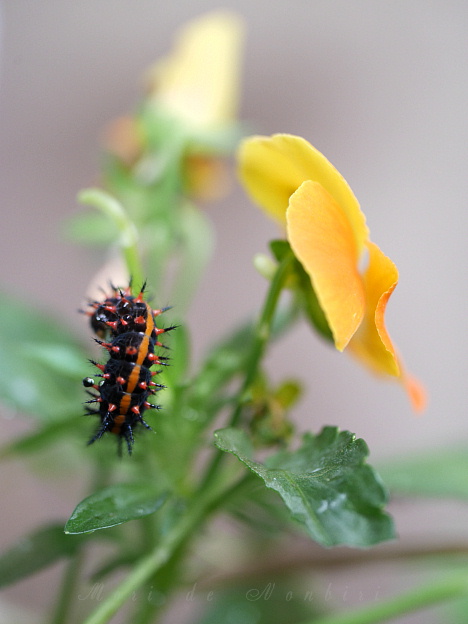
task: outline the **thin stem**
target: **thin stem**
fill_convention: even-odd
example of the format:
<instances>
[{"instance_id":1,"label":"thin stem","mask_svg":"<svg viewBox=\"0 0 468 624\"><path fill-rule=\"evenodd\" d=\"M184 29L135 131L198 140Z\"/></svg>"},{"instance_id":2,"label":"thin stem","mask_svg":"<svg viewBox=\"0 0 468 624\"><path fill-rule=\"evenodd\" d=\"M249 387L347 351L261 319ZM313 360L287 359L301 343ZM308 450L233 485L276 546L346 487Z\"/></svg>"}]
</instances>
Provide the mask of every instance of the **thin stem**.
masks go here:
<instances>
[{"instance_id":1,"label":"thin stem","mask_svg":"<svg viewBox=\"0 0 468 624\"><path fill-rule=\"evenodd\" d=\"M255 334L249 361L247 365L243 384L238 395L238 400L229 420L228 427L235 427L239 421L247 394L258 373L259 366L271 335L272 327L279 298L283 288L292 261L294 257L292 253L288 253L279 265L271 281L269 290L255 330ZM226 454L218 449L206 471L200 487L201 492L210 483L216 474L222 461Z\"/></svg>"},{"instance_id":2,"label":"thin stem","mask_svg":"<svg viewBox=\"0 0 468 624\"><path fill-rule=\"evenodd\" d=\"M120 243L129 274L136 285L142 285L144 281L144 276L138 250L138 234L135 225L130 219L121 203L111 195L97 188L90 188L82 191L78 194L77 198L80 203L92 206L107 215L116 225L120 234Z\"/></svg>"},{"instance_id":3,"label":"thin stem","mask_svg":"<svg viewBox=\"0 0 468 624\"><path fill-rule=\"evenodd\" d=\"M160 567L156 574L151 578L151 588L156 587L158 591L162 593L165 599L164 603L154 604L146 600L137 613L135 619L140 624L144 624L157 621L157 617L162 610L166 608L170 593L176 589L176 584L180 577L182 563L186 555L192 539L197 536L194 531L190 531L179 543L173 551L171 556L164 565ZM222 508L227 500L231 500L234 497L253 481L255 481L255 477L250 472L245 474L236 482L231 486L222 491L210 511L216 508ZM150 589L148 596L152 593Z\"/></svg>"},{"instance_id":4,"label":"thin stem","mask_svg":"<svg viewBox=\"0 0 468 624\"><path fill-rule=\"evenodd\" d=\"M136 591L149 582L152 577L169 561L179 548L190 536L195 535L195 530L207 517L212 511L221 505L231 493L235 493L245 484L245 478L227 489L213 488L206 490L194 499L192 506L188 511L166 536L161 543L157 545L149 555L141 559L120 585L112 592L86 620L83 624L105 624Z\"/></svg>"},{"instance_id":5,"label":"thin stem","mask_svg":"<svg viewBox=\"0 0 468 624\"><path fill-rule=\"evenodd\" d=\"M150 598L152 597L153 587L152 585L148 585L142 588L141 592L144 594L146 590L146 598L142 602L132 618L128 620L140 624L154 624L158 618L157 614L160 608L160 604L155 604Z\"/></svg>"},{"instance_id":6,"label":"thin stem","mask_svg":"<svg viewBox=\"0 0 468 624\"><path fill-rule=\"evenodd\" d=\"M50 621L53 624L62 624L70 621L70 613L72 605L72 602L75 596L75 590L81 565L82 554L79 552L67 562L67 567L63 576L60 594L52 617Z\"/></svg>"},{"instance_id":7,"label":"thin stem","mask_svg":"<svg viewBox=\"0 0 468 624\"><path fill-rule=\"evenodd\" d=\"M461 573L438 581L434 581L393 598L352 611L327 616L302 623L303 624L375 624L388 621L402 615L440 603L451 599L463 597L468 595L468 570Z\"/></svg>"},{"instance_id":8,"label":"thin stem","mask_svg":"<svg viewBox=\"0 0 468 624\"><path fill-rule=\"evenodd\" d=\"M213 486L212 477L218 474L218 466L224 454L219 450L206 476L193 499L192 507L188 511L148 556L141 559L125 579L83 624L104 624L112 617L132 594L147 583L177 552L180 546L194 534L197 527L204 521L211 511L220 506L231 493L243 487L250 474L244 477L240 482L229 488ZM253 344L238 402L231 416L230 425L235 426L240 418L245 397L258 372L258 368L270 336L277 305L287 274L289 265L293 257L291 253L279 266L270 286L257 326Z\"/></svg>"},{"instance_id":9,"label":"thin stem","mask_svg":"<svg viewBox=\"0 0 468 624\"><path fill-rule=\"evenodd\" d=\"M131 595L147 582L169 559L181 541L185 538L186 534L192 531L200 521L202 514L202 507L183 518L157 547L146 557L142 558L125 579L101 604L86 620L84 624L104 624L115 614Z\"/></svg>"},{"instance_id":10,"label":"thin stem","mask_svg":"<svg viewBox=\"0 0 468 624\"><path fill-rule=\"evenodd\" d=\"M258 368L271 335L273 322L279 298L283 289L286 278L292 261L294 257L291 252L283 260L280 264L271 282L263 308L256 327L255 336L249 363L248 363L243 385L240 394L240 399L231 417L229 426L235 427L241 415L243 405L246 395L255 379L258 373Z\"/></svg>"},{"instance_id":11,"label":"thin stem","mask_svg":"<svg viewBox=\"0 0 468 624\"><path fill-rule=\"evenodd\" d=\"M215 580L208 578L209 586L223 587L229 585L235 585L241 581L247 579L255 580L274 577L287 576L305 571L312 571L316 572L325 570L342 569L347 566L370 565L389 561L393 562L424 558L432 556L468 555L468 545L464 544L407 546L368 550L324 551L319 551L313 546L308 545L299 540L297 544L300 550L294 547L292 557L288 552L281 555L275 553L270 557L266 557L249 564L248 572L244 567L233 568L222 574L218 574ZM204 588L205 582L202 578L199 582L199 587Z\"/></svg>"}]
</instances>

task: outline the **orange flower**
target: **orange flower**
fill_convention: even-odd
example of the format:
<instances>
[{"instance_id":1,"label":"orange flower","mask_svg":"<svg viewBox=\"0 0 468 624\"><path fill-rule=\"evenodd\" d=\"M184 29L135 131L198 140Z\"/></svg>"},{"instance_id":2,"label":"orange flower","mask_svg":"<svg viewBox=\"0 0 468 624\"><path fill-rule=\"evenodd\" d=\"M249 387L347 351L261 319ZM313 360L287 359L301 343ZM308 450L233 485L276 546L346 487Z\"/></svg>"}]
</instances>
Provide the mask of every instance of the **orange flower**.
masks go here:
<instances>
[{"instance_id":1,"label":"orange flower","mask_svg":"<svg viewBox=\"0 0 468 624\"><path fill-rule=\"evenodd\" d=\"M308 274L333 336L336 348L341 351L346 348L374 372L396 378L403 384L416 411L425 407L425 393L417 381L407 374L385 327L384 316L388 299L398 283L398 271L393 262L370 240L365 218L355 197L345 179L322 154L302 138L289 135L275 135L271 137L251 137L242 143L239 154L241 180L254 201L260 205L267 214L286 227L287 237L294 253ZM361 273L360 266L366 258L368 267Z\"/></svg>"}]
</instances>

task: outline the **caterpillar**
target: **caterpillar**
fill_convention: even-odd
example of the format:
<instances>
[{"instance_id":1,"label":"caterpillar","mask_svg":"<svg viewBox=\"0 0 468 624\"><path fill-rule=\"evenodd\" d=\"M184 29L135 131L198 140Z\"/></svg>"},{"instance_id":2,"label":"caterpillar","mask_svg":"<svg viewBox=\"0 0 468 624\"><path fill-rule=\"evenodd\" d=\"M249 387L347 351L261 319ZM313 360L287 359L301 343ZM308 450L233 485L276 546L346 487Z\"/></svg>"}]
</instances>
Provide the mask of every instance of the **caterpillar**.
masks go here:
<instances>
[{"instance_id":1,"label":"caterpillar","mask_svg":"<svg viewBox=\"0 0 468 624\"><path fill-rule=\"evenodd\" d=\"M152 429L142 416L147 409L160 409L160 406L148 401L149 397L166 386L152 381L162 370L150 371L153 365L166 366L168 358L155 353L155 348L167 348L158 339L160 335L173 330L175 326L160 328L156 326L155 319L170 308L154 309L144 299L145 283L137 296L133 295L131 284L124 290L111 286L113 292L102 301L91 301L88 305L92 309L84 312L90 317L91 328L98 337L94 340L107 351L110 357L107 363L103 364L90 360L101 372L94 376L102 379L97 383L93 377L83 378L83 385L88 389L92 387L97 393L86 390L91 397L85 404L99 404L99 409L87 408L86 415L99 416L100 422L97 430L87 444L92 444L108 431L118 436L118 454L122 454L122 443L124 439L129 454L132 453L135 428L141 425L147 429Z\"/></svg>"}]
</instances>

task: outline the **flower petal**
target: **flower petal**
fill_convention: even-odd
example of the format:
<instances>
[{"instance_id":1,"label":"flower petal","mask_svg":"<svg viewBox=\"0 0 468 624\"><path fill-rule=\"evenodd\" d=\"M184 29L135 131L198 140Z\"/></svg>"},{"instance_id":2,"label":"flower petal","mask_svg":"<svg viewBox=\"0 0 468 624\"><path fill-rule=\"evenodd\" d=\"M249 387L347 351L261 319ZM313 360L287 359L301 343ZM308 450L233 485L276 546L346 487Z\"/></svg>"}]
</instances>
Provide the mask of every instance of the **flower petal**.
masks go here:
<instances>
[{"instance_id":1,"label":"flower petal","mask_svg":"<svg viewBox=\"0 0 468 624\"><path fill-rule=\"evenodd\" d=\"M368 240L369 263L363 279L364 283L366 300L366 313L362 324L349 344L349 350L355 355L374 372L397 377L406 391L414 410L420 412L425 409L427 402L427 396L423 385L415 378L407 373L386 329L384 315L388 301L398 282L398 271L394 263L372 242Z\"/></svg>"},{"instance_id":2,"label":"flower petal","mask_svg":"<svg viewBox=\"0 0 468 624\"><path fill-rule=\"evenodd\" d=\"M284 142L278 139L281 135L275 135L275 137L268 137L256 136L248 138L241 143L238 153L239 167L239 176L245 188L255 203L265 210L268 215L284 226L286 225L286 211L290 197L304 181L311 178L305 175L300 166L283 150Z\"/></svg>"},{"instance_id":3,"label":"flower petal","mask_svg":"<svg viewBox=\"0 0 468 624\"><path fill-rule=\"evenodd\" d=\"M190 22L181 29L173 53L149 69L148 76L149 88L154 94L155 101L191 125L203 127L226 123L234 119L238 107L241 48L243 36L243 23L236 15L227 11L215 11Z\"/></svg>"},{"instance_id":4,"label":"flower petal","mask_svg":"<svg viewBox=\"0 0 468 624\"><path fill-rule=\"evenodd\" d=\"M242 143L239 152L240 176L243 183L255 202L264 208L268 214L284 225L289 196L306 180L318 182L333 197L349 220L359 253L363 250L365 241L368 237L368 229L365 222L365 218L353 193L345 179L326 158L303 138L285 134L278 134L271 137L251 137Z\"/></svg>"},{"instance_id":5,"label":"flower petal","mask_svg":"<svg viewBox=\"0 0 468 624\"><path fill-rule=\"evenodd\" d=\"M317 182L305 181L290 198L287 216L288 239L295 254L310 277L318 299L333 335L337 350L343 350L359 326L364 315L365 299L363 284L357 268L359 256L352 228L341 207L324 187Z\"/></svg>"},{"instance_id":6,"label":"flower petal","mask_svg":"<svg viewBox=\"0 0 468 624\"><path fill-rule=\"evenodd\" d=\"M414 377L405 373L403 373L402 382L410 400L414 411L419 412L425 411L428 401L427 393L425 387Z\"/></svg>"},{"instance_id":7,"label":"flower petal","mask_svg":"<svg viewBox=\"0 0 468 624\"><path fill-rule=\"evenodd\" d=\"M398 271L394 263L373 243L368 240L367 247L369 254L369 263L363 277L366 303L366 312L362 323L349 345L349 349L375 372L398 377L401 371L395 349L385 326L384 315L387 303L398 282Z\"/></svg>"}]
</instances>

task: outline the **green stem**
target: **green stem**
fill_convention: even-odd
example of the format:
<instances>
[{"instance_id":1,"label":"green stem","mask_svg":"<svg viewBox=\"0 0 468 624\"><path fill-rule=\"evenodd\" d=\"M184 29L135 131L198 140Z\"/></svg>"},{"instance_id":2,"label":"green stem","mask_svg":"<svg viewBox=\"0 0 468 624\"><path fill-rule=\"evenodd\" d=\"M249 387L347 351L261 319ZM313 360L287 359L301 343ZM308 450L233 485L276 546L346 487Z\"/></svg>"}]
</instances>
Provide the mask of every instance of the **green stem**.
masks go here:
<instances>
[{"instance_id":1,"label":"green stem","mask_svg":"<svg viewBox=\"0 0 468 624\"><path fill-rule=\"evenodd\" d=\"M61 589L58 601L55 607L55 610L51 619L51 624L62 624L70 621L70 614L72 603L75 597L75 591L81 565L82 553L79 552L67 562L67 567L63 576Z\"/></svg>"},{"instance_id":2,"label":"green stem","mask_svg":"<svg viewBox=\"0 0 468 624\"><path fill-rule=\"evenodd\" d=\"M156 622L159 615L162 610L166 609L171 592L177 589L176 584L180 577L183 561L193 538L197 537L195 532L191 530L179 543L173 551L171 556L164 565L159 568L151 580L151 587L155 587L164 595L165 599L164 604L152 604L147 601L143 604L135 615L135 621L141 624L148 624ZM223 507L227 500L232 499L256 478L249 472L243 476L231 486L222 491L210 511L215 508L219 509Z\"/></svg>"},{"instance_id":3,"label":"green stem","mask_svg":"<svg viewBox=\"0 0 468 624\"><path fill-rule=\"evenodd\" d=\"M302 623L303 624L375 624L387 621L416 610L426 608L444 601L468 595L468 573L466 570L463 574L459 574L440 580L431 582L396 597L352 611L327 616Z\"/></svg>"},{"instance_id":4,"label":"green stem","mask_svg":"<svg viewBox=\"0 0 468 624\"><path fill-rule=\"evenodd\" d=\"M257 324L253 345L242 388L240 394L240 399L231 417L229 426L233 427L237 425L242 412L243 404L247 394L258 373L259 365L263 357L266 347L271 336L272 327L279 298L283 289L290 266L294 257L291 252L283 260L279 266L271 282L263 308Z\"/></svg>"},{"instance_id":5,"label":"green stem","mask_svg":"<svg viewBox=\"0 0 468 624\"><path fill-rule=\"evenodd\" d=\"M155 624L158 619L158 613L160 609L160 606L151 602L148 598L152 596L153 586L148 584L147 586L142 588L142 593L146 592L146 599L144 599L138 610L128 621L131 622L136 622L139 624Z\"/></svg>"},{"instance_id":6,"label":"green stem","mask_svg":"<svg viewBox=\"0 0 468 624\"><path fill-rule=\"evenodd\" d=\"M135 285L141 286L144 281L144 276L138 251L138 234L136 228L121 203L111 195L97 188L90 188L82 191L78 194L77 198L80 203L92 206L107 215L116 225L120 234L120 238L119 242L129 273Z\"/></svg>"},{"instance_id":7,"label":"green stem","mask_svg":"<svg viewBox=\"0 0 468 624\"><path fill-rule=\"evenodd\" d=\"M269 290L255 330L255 334L249 361L247 365L243 384L238 395L238 400L232 413L228 426L235 427L239 421L247 394L258 373L259 366L270 338L277 305L287 277L290 266L294 258L293 253L288 253L278 267L271 281ZM205 473L200 490L201 492L209 484L215 476L223 459L227 455L223 451L217 450Z\"/></svg>"},{"instance_id":8,"label":"green stem","mask_svg":"<svg viewBox=\"0 0 468 624\"><path fill-rule=\"evenodd\" d=\"M176 525L166 535L162 542L156 546L150 554L140 560L124 580L99 606L85 621L84 624L105 624L120 608L132 594L142 587L169 561L179 548L190 536L195 535L195 530L207 517L213 510L222 505L226 498L235 493L244 486L245 479L243 479L227 489L213 488L206 490L194 499L192 506Z\"/></svg>"},{"instance_id":9,"label":"green stem","mask_svg":"<svg viewBox=\"0 0 468 624\"><path fill-rule=\"evenodd\" d=\"M147 582L169 559L179 544L197 525L203 516L201 507L193 509L191 514L186 516L169 532L164 540L147 556L141 559L125 579L101 604L86 620L84 624L104 624L115 614L131 595Z\"/></svg>"},{"instance_id":10,"label":"green stem","mask_svg":"<svg viewBox=\"0 0 468 624\"><path fill-rule=\"evenodd\" d=\"M133 593L149 582L152 577L175 556L182 545L195 534L195 530L206 518L211 511L218 507L234 492L245 486L245 480L250 478L250 474L232 487L219 487L211 483L213 476L218 476L218 466L224 454L219 450L204 480L198 490L198 494L194 496L192 506L188 511L148 556L141 559L126 578L88 618L83 624L104 624L113 616ZM230 424L235 427L241 415L245 397L258 372L258 368L269 339L278 301L286 279L289 265L293 257L291 253L279 266L273 279L258 322L250 356L238 403L232 414Z\"/></svg>"}]
</instances>

